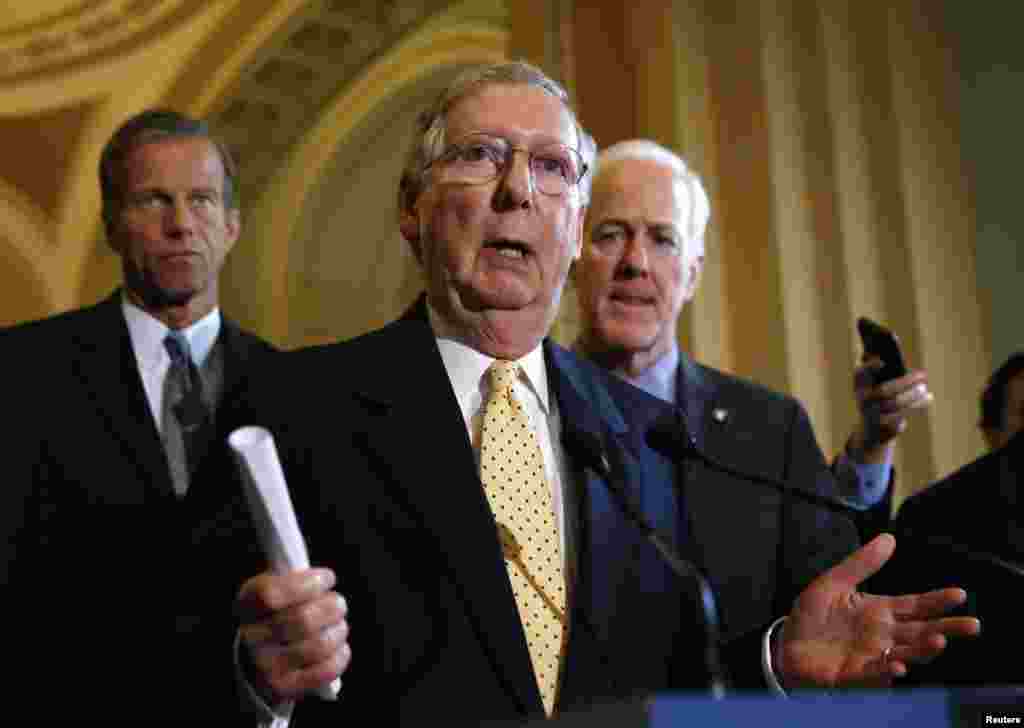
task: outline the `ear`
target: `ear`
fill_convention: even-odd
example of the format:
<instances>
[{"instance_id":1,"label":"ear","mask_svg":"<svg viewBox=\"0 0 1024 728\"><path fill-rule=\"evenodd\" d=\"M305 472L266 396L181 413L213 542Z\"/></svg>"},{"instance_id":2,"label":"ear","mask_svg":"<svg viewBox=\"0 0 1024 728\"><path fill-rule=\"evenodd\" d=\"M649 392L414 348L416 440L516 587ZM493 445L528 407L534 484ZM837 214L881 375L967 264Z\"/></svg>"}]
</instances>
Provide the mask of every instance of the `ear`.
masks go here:
<instances>
[{"instance_id":1,"label":"ear","mask_svg":"<svg viewBox=\"0 0 1024 728\"><path fill-rule=\"evenodd\" d=\"M101 213L101 217L106 241L109 248L119 255L121 254L121 250L117 240L116 231L116 222L108 213L106 207Z\"/></svg>"},{"instance_id":2,"label":"ear","mask_svg":"<svg viewBox=\"0 0 1024 728\"><path fill-rule=\"evenodd\" d=\"M241 228L241 217L239 208L231 208L226 211L225 219L226 241L226 247L225 254L232 249L240 236Z\"/></svg>"},{"instance_id":3,"label":"ear","mask_svg":"<svg viewBox=\"0 0 1024 728\"><path fill-rule=\"evenodd\" d=\"M422 264L422 251L421 246L418 214L415 208L402 210L399 216L399 229L404 239L408 242L417 261Z\"/></svg>"},{"instance_id":4,"label":"ear","mask_svg":"<svg viewBox=\"0 0 1024 728\"><path fill-rule=\"evenodd\" d=\"M580 259L582 253L584 229L587 209L587 205L581 205L576 217L576 223L574 227L575 242L572 259L574 262Z\"/></svg>"},{"instance_id":5,"label":"ear","mask_svg":"<svg viewBox=\"0 0 1024 728\"><path fill-rule=\"evenodd\" d=\"M693 257L686 265L684 285L684 303L691 301L695 295L702 275L704 259L703 255L699 255Z\"/></svg>"}]
</instances>

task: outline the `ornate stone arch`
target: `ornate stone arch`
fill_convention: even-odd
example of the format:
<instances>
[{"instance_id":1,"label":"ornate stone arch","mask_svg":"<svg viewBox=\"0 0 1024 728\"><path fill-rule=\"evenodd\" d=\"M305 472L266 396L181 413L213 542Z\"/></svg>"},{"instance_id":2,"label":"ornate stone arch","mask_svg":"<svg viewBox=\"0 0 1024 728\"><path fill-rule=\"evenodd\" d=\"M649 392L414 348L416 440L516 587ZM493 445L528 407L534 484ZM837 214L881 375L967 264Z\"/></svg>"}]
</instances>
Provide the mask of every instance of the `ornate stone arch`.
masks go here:
<instances>
[{"instance_id":1,"label":"ornate stone arch","mask_svg":"<svg viewBox=\"0 0 1024 728\"><path fill-rule=\"evenodd\" d=\"M367 297L366 270L376 270L376 281L386 282L377 261L363 260L346 267L347 279L316 280L308 274L324 249L313 249L324 226L338 224L337 202L351 194L353 187L389 204L369 216L365 208L354 211L360 238L398 237L392 205L398 170L383 174L384 163L366 150L383 125L391 129L397 141L377 148L384 157L404 145L405 131L395 115L411 114L409 98L416 96L418 101L437 79L462 67L507 58L508 18L503 4L491 1L452 4L426 0L420 3L388 3L371 5L347 2L325 3L319 13L295 18L262 50L253 51L253 63L218 102L206 97L212 111L207 114L237 152L242 170L243 233L222 278L222 301L232 317L281 343L299 343L358 332L352 321L337 328L308 321L327 304L322 286L331 285L330 300L351 287L353 297ZM406 267L385 266L401 291L412 287ZM404 245L392 246L387 259L401 264ZM379 323L379 317L371 317L366 324Z\"/></svg>"},{"instance_id":2,"label":"ornate stone arch","mask_svg":"<svg viewBox=\"0 0 1024 728\"><path fill-rule=\"evenodd\" d=\"M48 275L48 268L57 264L50 242L50 235L45 214L15 188L0 180L0 245L3 249L5 264L0 270L0 286L4 289L8 304L0 314L0 326L45 316L61 306L61 295L51 287L52 276Z\"/></svg>"}]
</instances>

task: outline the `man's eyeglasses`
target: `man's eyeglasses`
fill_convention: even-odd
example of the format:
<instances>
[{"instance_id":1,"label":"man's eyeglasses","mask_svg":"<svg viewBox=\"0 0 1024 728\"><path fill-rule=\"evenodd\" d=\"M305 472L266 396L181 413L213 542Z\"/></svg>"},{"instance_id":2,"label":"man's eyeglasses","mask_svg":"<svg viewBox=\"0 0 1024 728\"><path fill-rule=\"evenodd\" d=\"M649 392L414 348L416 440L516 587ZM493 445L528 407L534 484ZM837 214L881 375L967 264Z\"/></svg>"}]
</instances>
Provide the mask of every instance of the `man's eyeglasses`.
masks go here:
<instances>
[{"instance_id":1,"label":"man's eyeglasses","mask_svg":"<svg viewBox=\"0 0 1024 728\"><path fill-rule=\"evenodd\" d=\"M562 195L578 183L587 172L587 166L579 152L561 143L547 143L532 149L515 146L503 138L475 132L451 144L435 159L425 166L442 165L452 179L472 184L488 182L500 176L511 164L514 153L518 151L526 153L534 183L537 189L547 195Z\"/></svg>"}]
</instances>

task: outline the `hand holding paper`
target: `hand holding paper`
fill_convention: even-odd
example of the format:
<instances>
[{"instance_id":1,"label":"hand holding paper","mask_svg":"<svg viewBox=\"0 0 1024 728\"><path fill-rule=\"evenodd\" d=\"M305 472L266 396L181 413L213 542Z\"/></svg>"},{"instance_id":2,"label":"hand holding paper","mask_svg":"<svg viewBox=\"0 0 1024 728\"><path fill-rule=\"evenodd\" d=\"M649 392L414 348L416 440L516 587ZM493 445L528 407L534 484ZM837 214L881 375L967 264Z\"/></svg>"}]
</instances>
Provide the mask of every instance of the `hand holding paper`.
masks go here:
<instances>
[{"instance_id":1,"label":"hand holding paper","mask_svg":"<svg viewBox=\"0 0 1024 728\"><path fill-rule=\"evenodd\" d=\"M233 431L227 440L242 475L246 499L268 560L275 572L282 573L309 568L310 564L304 539L300 531L274 441L270 432L260 427L244 427ZM328 700L336 699L341 686L340 678L325 686L318 691L319 696Z\"/></svg>"}]
</instances>

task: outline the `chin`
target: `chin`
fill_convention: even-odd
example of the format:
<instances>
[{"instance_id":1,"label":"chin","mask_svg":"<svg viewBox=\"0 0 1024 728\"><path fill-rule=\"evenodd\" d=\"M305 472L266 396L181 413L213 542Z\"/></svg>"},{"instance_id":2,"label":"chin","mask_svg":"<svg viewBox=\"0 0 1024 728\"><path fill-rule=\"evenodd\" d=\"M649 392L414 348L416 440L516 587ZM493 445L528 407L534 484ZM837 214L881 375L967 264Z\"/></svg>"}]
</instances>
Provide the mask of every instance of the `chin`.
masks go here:
<instances>
[{"instance_id":1,"label":"chin","mask_svg":"<svg viewBox=\"0 0 1024 728\"><path fill-rule=\"evenodd\" d=\"M615 324L600 329L603 340L611 347L625 351L635 351L649 349L656 343L657 339L656 333L638 332L637 327L626 324Z\"/></svg>"},{"instance_id":2,"label":"chin","mask_svg":"<svg viewBox=\"0 0 1024 728\"><path fill-rule=\"evenodd\" d=\"M461 296L461 300L468 310L481 311L517 311L529 307L537 298L536 292L528 286L520 285L503 285L484 288L473 288Z\"/></svg>"},{"instance_id":3,"label":"chin","mask_svg":"<svg viewBox=\"0 0 1024 728\"><path fill-rule=\"evenodd\" d=\"M176 288L170 287L158 287L151 290L150 297L154 305L161 308L186 306L199 292L193 287Z\"/></svg>"}]
</instances>

